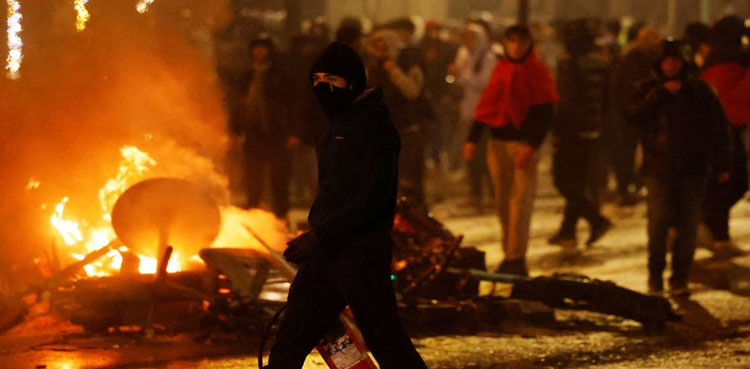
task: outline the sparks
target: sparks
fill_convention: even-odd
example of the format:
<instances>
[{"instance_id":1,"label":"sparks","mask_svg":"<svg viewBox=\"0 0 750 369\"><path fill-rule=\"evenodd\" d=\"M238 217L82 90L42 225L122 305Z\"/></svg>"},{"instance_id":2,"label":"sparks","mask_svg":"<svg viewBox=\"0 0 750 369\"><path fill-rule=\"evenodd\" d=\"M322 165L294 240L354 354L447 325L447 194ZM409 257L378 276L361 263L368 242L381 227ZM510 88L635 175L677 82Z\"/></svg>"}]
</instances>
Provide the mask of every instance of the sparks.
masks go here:
<instances>
[{"instance_id":1,"label":"sparks","mask_svg":"<svg viewBox=\"0 0 750 369\"><path fill-rule=\"evenodd\" d=\"M149 11L149 7L152 3L153 5L154 0L139 0L136 6L136 10L140 13L143 14Z\"/></svg>"},{"instance_id":2,"label":"sparks","mask_svg":"<svg viewBox=\"0 0 750 369\"><path fill-rule=\"evenodd\" d=\"M7 0L7 38L8 54L6 61L7 77L11 79L16 79L20 77L19 71L23 57L22 50L23 42L19 35L22 29L21 23L22 15L20 12L20 2L17 0Z\"/></svg>"},{"instance_id":3,"label":"sparks","mask_svg":"<svg viewBox=\"0 0 750 369\"><path fill-rule=\"evenodd\" d=\"M74 0L74 6L77 13L76 22L76 28L79 32L84 30L86 27L86 22L90 19L90 15L87 9L86 10L86 5L89 0Z\"/></svg>"},{"instance_id":4,"label":"sparks","mask_svg":"<svg viewBox=\"0 0 750 369\"><path fill-rule=\"evenodd\" d=\"M41 183L39 180L32 177L32 178L29 179L29 181L27 185L27 191L30 191L38 189L40 187Z\"/></svg>"}]
</instances>

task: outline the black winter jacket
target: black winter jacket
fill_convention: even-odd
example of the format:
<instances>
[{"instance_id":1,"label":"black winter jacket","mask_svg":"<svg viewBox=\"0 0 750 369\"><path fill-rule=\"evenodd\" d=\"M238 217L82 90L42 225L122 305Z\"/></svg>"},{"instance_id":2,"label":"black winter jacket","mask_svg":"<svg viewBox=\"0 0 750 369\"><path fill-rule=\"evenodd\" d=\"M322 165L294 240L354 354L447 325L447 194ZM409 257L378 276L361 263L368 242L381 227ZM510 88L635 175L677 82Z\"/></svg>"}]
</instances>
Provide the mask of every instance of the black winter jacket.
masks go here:
<instances>
[{"instance_id":1,"label":"black winter jacket","mask_svg":"<svg viewBox=\"0 0 750 369\"><path fill-rule=\"evenodd\" d=\"M629 123L639 128L642 136L644 152L644 170L646 174L658 178L668 178L706 175L711 171L716 174L726 172L729 164L729 125L717 97L705 83L690 77L682 77L682 87L676 94L672 94L663 87L664 79L655 78L637 83L632 96L626 100L624 107L626 118Z\"/></svg>"},{"instance_id":2,"label":"black winter jacket","mask_svg":"<svg viewBox=\"0 0 750 369\"><path fill-rule=\"evenodd\" d=\"M572 58L568 57L560 60L558 64L557 85L560 96L557 106L557 114L556 125L554 129L555 133L558 137L598 138L603 128L608 99L607 95L609 63L601 54L592 52L584 56Z\"/></svg>"},{"instance_id":3,"label":"black winter jacket","mask_svg":"<svg viewBox=\"0 0 750 369\"><path fill-rule=\"evenodd\" d=\"M393 225L397 192L398 155L400 148L400 139L391 119L389 111L383 101L383 92L379 88L370 90L340 114L332 118L329 130L318 146L319 166L319 192L309 213L308 220L324 251L333 251L362 237L379 231L390 232ZM389 254L392 250L382 250Z\"/></svg>"}]
</instances>

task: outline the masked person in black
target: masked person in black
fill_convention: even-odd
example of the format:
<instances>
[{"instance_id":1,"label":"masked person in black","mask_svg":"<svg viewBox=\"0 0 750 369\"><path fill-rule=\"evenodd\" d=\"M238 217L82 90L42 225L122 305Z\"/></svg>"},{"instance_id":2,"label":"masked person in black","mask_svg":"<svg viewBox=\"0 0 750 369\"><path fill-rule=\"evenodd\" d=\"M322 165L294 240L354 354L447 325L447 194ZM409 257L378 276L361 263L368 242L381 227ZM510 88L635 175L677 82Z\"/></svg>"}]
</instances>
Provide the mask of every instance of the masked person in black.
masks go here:
<instances>
[{"instance_id":1,"label":"masked person in black","mask_svg":"<svg viewBox=\"0 0 750 369\"><path fill-rule=\"evenodd\" d=\"M334 324L346 305L350 307L367 345L382 369L406 368L417 369L426 367L401 325L390 279L393 242L391 235L396 204L398 159L400 144L398 133L394 127L380 89L366 89L366 74L361 60L350 47L335 41L325 49L315 62L311 74L314 92L330 121L328 132L318 144L319 192L307 218L312 229L291 241L284 255L290 262L302 265L289 291L287 311L279 327L278 337L270 355L269 369L292 369L301 368L308 354Z\"/></svg>"}]
</instances>

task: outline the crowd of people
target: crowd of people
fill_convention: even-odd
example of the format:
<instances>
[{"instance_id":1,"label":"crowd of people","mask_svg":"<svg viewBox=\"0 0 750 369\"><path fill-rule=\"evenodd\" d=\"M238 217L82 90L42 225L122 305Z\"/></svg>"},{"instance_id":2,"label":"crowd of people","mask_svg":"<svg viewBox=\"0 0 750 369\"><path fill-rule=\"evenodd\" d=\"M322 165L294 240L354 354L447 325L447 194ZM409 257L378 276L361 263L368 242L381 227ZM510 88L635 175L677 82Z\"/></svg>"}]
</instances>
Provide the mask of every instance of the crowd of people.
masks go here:
<instances>
[{"instance_id":1,"label":"crowd of people","mask_svg":"<svg viewBox=\"0 0 750 369\"><path fill-rule=\"evenodd\" d=\"M257 207L268 190L271 209L278 218L286 219L291 202L309 202L316 192L315 145L327 130L328 120L312 93L310 69L317 54L334 39L351 47L364 61L368 85L380 87L401 141L398 182L399 194L426 208L441 197L424 190L428 171L446 177L462 172L468 189L466 206L482 211L484 197L492 194L501 226L501 241L504 258L497 272L527 275L526 256L542 145L551 141L554 185L565 200L560 228L548 241L563 248L577 248L578 221L583 218L590 227L586 245L593 245L614 226L601 212L601 203L608 200L626 208L645 200L648 207L649 290L659 294L664 288L663 276L667 249L673 250L670 292L687 294L687 277L697 243L722 257L733 257L742 252L730 239L729 211L748 191L746 127L750 122L750 58L747 49L748 33L743 20L729 16L710 26L693 22L685 30L681 40L665 38L648 25L637 23L624 30L617 21L607 23L591 19L570 20L555 27L563 53L553 56L554 67L549 66L550 55L541 55L536 28L518 25L505 28L501 34L483 19L469 20L458 30L430 20L421 33L409 18L398 19L368 30L355 18L344 19L331 38L326 27L318 25L278 47L279 41L261 35L249 42L250 62L243 70L219 70L226 92L234 151L241 160L242 175L233 177L234 188L243 194L246 207Z\"/></svg>"}]
</instances>

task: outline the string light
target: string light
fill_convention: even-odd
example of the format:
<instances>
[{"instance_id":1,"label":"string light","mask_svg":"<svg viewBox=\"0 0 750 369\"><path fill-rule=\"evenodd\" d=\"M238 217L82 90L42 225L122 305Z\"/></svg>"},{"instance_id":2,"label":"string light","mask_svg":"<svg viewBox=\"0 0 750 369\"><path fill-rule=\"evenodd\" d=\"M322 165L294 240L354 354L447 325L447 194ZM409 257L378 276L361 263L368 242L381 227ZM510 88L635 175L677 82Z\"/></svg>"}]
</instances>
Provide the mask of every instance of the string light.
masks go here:
<instances>
[{"instance_id":1,"label":"string light","mask_svg":"<svg viewBox=\"0 0 750 369\"><path fill-rule=\"evenodd\" d=\"M149 7L152 3L153 5L154 0L139 0L137 4L136 5L136 9L139 13L143 14L149 11Z\"/></svg>"},{"instance_id":2,"label":"string light","mask_svg":"<svg viewBox=\"0 0 750 369\"><path fill-rule=\"evenodd\" d=\"M7 38L8 54L6 60L7 77L11 79L16 79L20 77L19 71L23 57L22 50L23 42L19 35L22 29L21 23L22 17L20 10L21 6L19 0L7 0Z\"/></svg>"},{"instance_id":3,"label":"string light","mask_svg":"<svg viewBox=\"0 0 750 369\"><path fill-rule=\"evenodd\" d=\"M90 19L90 15L87 9L86 10L86 5L89 0L74 0L74 6L77 13L76 22L76 28L79 32L84 30L86 27L86 22Z\"/></svg>"}]
</instances>

